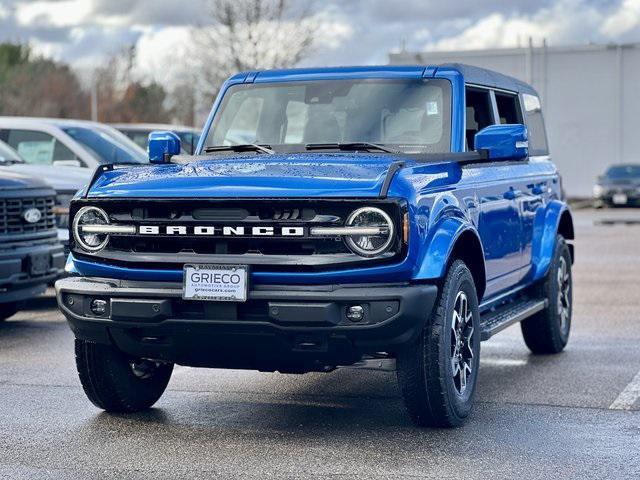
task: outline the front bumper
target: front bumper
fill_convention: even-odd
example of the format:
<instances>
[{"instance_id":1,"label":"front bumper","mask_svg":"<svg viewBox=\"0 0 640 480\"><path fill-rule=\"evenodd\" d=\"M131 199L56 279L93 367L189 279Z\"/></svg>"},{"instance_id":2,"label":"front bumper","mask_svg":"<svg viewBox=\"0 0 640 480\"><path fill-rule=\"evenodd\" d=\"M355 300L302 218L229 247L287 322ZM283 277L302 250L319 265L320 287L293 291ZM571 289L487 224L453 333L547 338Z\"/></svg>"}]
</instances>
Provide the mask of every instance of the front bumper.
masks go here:
<instances>
[{"instance_id":1,"label":"front bumper","mask_svg":"<svg viewBox=\"0 0 640 480\"><path fill-rule=\"evenodd\" d=\"M365 354L381 352L393 353L418 337L435 303L438 288L434 285L390 284L299 286L295 285L259 285L251 288L247 303L231 303L182 300L182 285L174 284L79 277L72 277L56 281L58 303L78 338L111 345L132 356L168 361L184 365L289 372L320 371L355 363ZM353 304L364 307L364 319L357 323L346 319L346 309ZM107 300L105 314L97 315L90 310L93 299Z\"/></svg>"},{"instance_id":2,"label":"front bumper","mask_svg":"<svg viewBox=\"0 0 640 480\"><path fill-rule=\"evenodd\" d=\"M640 192L636 190L607 189L598 195L594 197L594 202L612 206L640 206ZM615 199L617 195L622 195L626 197L626 201L621 203L616 202Z\"/></svg>"},{"instance_id":3,"label":"front bumper","mask_svg":"<svg viewBox=\"0 0 640 480\"><path fill-rule=\"evenodd\" d=\"M0 250L0 303L4 303L20 301L30 298L44 292L48 283L59 277L63 272L65 260L63 248L58 242L52 243L42 243L26 246L18 244L12 248L8 247Z\"/></svg>"}]
</instances>

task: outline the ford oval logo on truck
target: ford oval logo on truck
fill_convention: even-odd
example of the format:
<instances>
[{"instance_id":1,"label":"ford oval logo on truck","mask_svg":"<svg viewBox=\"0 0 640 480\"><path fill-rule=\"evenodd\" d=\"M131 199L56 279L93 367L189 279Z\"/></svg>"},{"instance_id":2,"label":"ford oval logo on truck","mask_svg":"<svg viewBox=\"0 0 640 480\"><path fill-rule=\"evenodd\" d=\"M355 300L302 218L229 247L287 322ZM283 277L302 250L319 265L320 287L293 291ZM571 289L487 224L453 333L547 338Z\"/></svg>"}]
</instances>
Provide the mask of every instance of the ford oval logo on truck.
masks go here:
<instances>
[{"instance_id":1,"label":"ford oval logo on truck","mask_svg":"<svg viewBox=\"0 0 640 480\"><path fill-rule=\"evenodd\" d=\"M22 216L27 223L32 223L30 224L36 223L41 220L42 216L42 215L39 209L35 208L31 208L24 211Z\"/></svg>"}]
</instances>

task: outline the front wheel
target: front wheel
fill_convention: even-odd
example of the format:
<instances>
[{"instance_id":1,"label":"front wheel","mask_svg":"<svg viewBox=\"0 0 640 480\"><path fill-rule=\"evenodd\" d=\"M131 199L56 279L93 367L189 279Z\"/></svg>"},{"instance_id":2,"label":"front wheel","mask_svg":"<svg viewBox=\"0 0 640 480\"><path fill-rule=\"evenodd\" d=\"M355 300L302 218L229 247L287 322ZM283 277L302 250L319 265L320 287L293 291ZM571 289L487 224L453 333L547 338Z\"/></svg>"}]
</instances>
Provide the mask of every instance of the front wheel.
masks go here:
<instances>
[{"instance_id":1,"label":"front wheel","mask_svg":"<svg viewBox=\"0 0 640 480\"><path fill-rule=\"evenodd\" d=\"M433 312L427 321L420 337L417 342L397 355L397 376L401 392L410 417L416 425L424 427L454 427L462 424L471 411L478 375L480 351L480 337L478 299L472 275L465 264L458 260L450 266Z\"/></svg>"},{"instance_id":2,"label":"front wheel","mask_svg":"<svg viewBox=\"0 0 640 480\"><path fill-rule=\"evenodd\" d=\"M75 339L76 363L80 380L86 395L93 404L100 408L109 412L128 413L135 412L150 408L161 396L165 390L172 374L173 364L164 363L129 357L113 347L77 339Z\"/></svg>"}]
</instances>

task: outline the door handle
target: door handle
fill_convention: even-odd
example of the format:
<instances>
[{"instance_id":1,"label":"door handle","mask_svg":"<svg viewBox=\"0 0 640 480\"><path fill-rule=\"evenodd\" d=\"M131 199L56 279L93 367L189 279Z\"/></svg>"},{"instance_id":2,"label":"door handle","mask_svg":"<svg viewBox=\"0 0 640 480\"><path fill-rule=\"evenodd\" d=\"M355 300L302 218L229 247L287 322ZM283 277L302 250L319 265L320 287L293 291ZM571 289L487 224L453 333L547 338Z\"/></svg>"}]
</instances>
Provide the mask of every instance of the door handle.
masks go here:
<instances>
[{"instance_id":1,"label":"door handle","mask_svg":"<svg viewBox=\"0 0 640 480\"><path fill-rule=\"evenodd\" d=\"M506 192L503 195L505 199L512 200L522 196L522 191L515 189L511 189Z\"/></svg>"}]
</instances>

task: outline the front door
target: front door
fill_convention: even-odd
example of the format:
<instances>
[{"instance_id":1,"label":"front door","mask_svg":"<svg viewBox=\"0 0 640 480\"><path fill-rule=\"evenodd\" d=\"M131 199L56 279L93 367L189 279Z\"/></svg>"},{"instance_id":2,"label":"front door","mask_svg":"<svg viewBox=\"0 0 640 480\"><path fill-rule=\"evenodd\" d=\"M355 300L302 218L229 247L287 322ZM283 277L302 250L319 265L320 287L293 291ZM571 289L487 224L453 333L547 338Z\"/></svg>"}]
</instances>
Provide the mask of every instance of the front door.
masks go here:
<instances>
[{"instance_id":1,"label":"front door","mask_svg":"<svg viewBox=\"0 0 640 480\"><path fill-rule=\"evenodd\" d=\"M519 188L519 184L506 161L468 166L466 174L474 191L478 204L478 229L484 249L487 284L485 299L507 289L520 279L522 263L522 228L519 202L522 192ZM499 116L495 101L488 89L470 87L466 88L466 136L467 150L474 150L474 135L487 126L497 123Z\"/></svg>"},{"instance_id":2,"label":"front door","mask_svg":"<svg viewBox=\"0 0 640 480\"><path fill-rule=\"evenodd\" d=\"M485 297L488 298L510 288L522 278L523 274L520 270L522 266L522 226L519 208L519 200L522 194L514 182L507 181L498 183L489 182L483 186L478 186L478 193L480 209L478 228L482 243L484 247L487 284ZM493 174L506 167L488 165L480 168L485 168L484 175L495 178Z\"/></svg>"}]
</instances>

